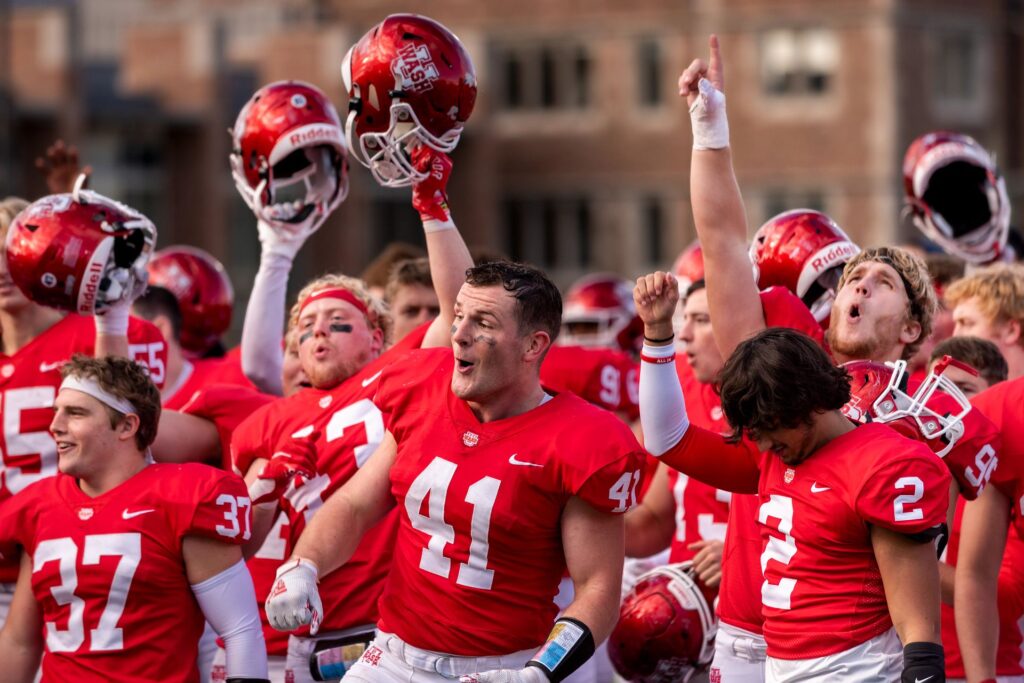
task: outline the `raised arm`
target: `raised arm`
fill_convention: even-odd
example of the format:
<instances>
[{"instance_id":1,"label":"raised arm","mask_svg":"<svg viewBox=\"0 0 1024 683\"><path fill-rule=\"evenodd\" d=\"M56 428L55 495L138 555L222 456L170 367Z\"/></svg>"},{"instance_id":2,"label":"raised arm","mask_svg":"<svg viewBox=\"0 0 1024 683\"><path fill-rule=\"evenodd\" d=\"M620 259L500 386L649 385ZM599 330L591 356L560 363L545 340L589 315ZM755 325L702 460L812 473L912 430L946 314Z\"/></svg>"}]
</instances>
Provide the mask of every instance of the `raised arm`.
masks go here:
<instances>
[{"instance_id":1,"label":"raised arm","mask_svg":"<svg viewBox=\"0 0 1024 683\"><path fill-rule=\"evenodd\" d=\"M0 662L3 662L4 680L13 683L32 683L38 670L43 649L43 627L40 608L33 595L31 585L32 561L28 554L23 552L18 580L5 624L0 632Z\"/></svg>"},{"instance_id":2,"label":"raised arm","mask_svg":"<svg viewBox=\"0 0 1024 683\"><path fill-rule=\"evenodd\" d=\"M680 95L687 98L694 138L694 146L691 158L690 193L695 225L703 253L709 305L716 341L723 357L728 357L738 344L765 327L762 309L748 254L747 225L744 207L732 163L724 90L724 71L717 35L709 38L710 54L709 62L695 59L681 75L678 82Z\"/></svg>"}]
</instances>

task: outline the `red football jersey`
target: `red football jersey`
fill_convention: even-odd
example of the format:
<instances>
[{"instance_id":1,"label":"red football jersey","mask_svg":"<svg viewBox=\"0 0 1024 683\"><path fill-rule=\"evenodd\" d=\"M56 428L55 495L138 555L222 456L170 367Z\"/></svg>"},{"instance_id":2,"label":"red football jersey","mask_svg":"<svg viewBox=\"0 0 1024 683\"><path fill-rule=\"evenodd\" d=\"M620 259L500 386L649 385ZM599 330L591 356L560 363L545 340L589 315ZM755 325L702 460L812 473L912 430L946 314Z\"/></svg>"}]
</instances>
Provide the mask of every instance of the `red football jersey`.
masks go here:
<instances>
[{"instance_id":1,"label":"red football jersey","mask_svg":"<svg viewBox=\"0 0 1024 683\"><path fill-rule=\"evenodd\" d=\"M1024 651L1022 647L1024 639L1019 601L1021 577L1024 572L1024 541L1012 528L1008 535L999 575L999 637L997 649L996 672L999 676L1024 676ZM945 651L946 673L949 678L966 678L962 657L956 632L954 611L951 605L942 604L942 643ZM962 518L965 504L964 498L959 497L954 520L946 552L946 562L952 566L956 566Z\"/></svg>"},{"instance_id":2,"label":"red football jersey","mask_svg":"<svg viewBox=\"0 0 1024 683\"><path fill-rule=\"evenodd\" d=\"M676 530L670 546L670 562L675 563L692 559L696 552L686 547L699 540L725 540L732 493L708 485L670 468L667 474L676 508ZM719 398L712 384L699 382L694 376L684 355L677 355L675 365L683 390L688 415L691 423L712 431L727 433L729 429L724 417Z\"/></svg>"},{"instance_id":3,"label":"red football jersey","mask_svg":"<svg viewBox=\"0 0 1024 683\"><path fill-rule=\"evenodd\" d=\"M798 330L809 336L829 353L828 345L825 340L823 330L802 300L789 290L783 287L775 286L761 291L760 295L766 327L782 327Z\"/></svg>"},{"instance_id":4,"label":"red football jersey","mask_svg":"<svg viewBox=\"0 0 1024 683\"><path fill-rule=\"evenodd\" d=\"M232 362L225 359L214 358L189 361L190 369L184 377L179 378L178 385L174 393L163 401L163 408L170 410L181 410L182 406L189 402L198 391L207 386L216 384L241 387L250 392L257 391L243 376L240 380Z\"/></svg>"},{"instance_id":5,"label":"red football jersey","mask_svg":"<svg viewBox=\"0 0 1024 683\"><path fill-rule=\"evenodd\" d=\"M1012 501L1012 521L1020 535L1024 536L1024 440L1020 435L1024 434L1024 413L1020 410L1024 402L1024 377L1001 382L978 394L971 399L972 405L992 422L1003 437L995 449L997 456L989 459L984 470L989 470L992 484Z\"/></svg>"},{"instance_id":6,"label":"red football jersey","mask_svg":"<svg viewBox=\"0 0 1024 683\"><path fill-rule=\"evenodd\" d=\"M633 418L638 417L638 364L624 352L610 349L573 346L553 346L549 350L541 366L540 380L543 386L555 393L568 391L594 404L611 411L621 411Z\"/></svg>"},{"instance_id":7,"label":"red football jersey","mask_svg":"<svg viewBox=\"0 0 1024 683\"><path fill-rule=\"evenodd\" d=\"M321 433L317 444L317 476L298 487L290 485L281 504L287 517L279 518L257 555L263 561L253 579L257 582L257 597L262 601L273 582L265 582L267 570L275 568L288 557L307 523L330 495L348 481L376 450L384 437L385 429L382 413L372 401L382 370L421 344L427 328L425 324L332 390L306 389L263 407L242 423L235 432L231 444L234 462L251 462L257 458L269 458L294 438L301 438L316 430ZM393 511L365 534L355 554L343 567L321 578L319 588L324 610L321 631L339 630L375 623L378 617L377 602L390 567L398 513Z\"/></svg>"},{"instance_id":8,"label":"red football jersey","mask_svg":"<svg viewBox=\"0 0 1024 683\"><path fill-rule=\"evenodd\" d=\"M498 655L540 646L548 635L559 608L552 602L565 569L560 522L566 502L575 495L600 511L622 514L634 505L645 454L626 425L612 415L569 393L561 393L534 409L520 415L486 423L479 422L466 403L450 393L454 361L451 348L415 352L385 372L375 400L386 413L387 425L399 445L390 486L401 515L394 561L380 604L379 628L423 649L461 655Z\"/></svg>"},{"instance_id":9,"label":"red football jersey","mask_svg":"<svg viewBox=\"0 0 1024 683\"><path fill-rule=\"evenodd\" d=\"M61 380L59 367L75 353L94 354L95 324L92 318L69 313L60 321L37 336L11 356L0 353L0 397L2 401L3 429L0 465L0 503L34 483L57 473L56 445L48 430L54 414L52 408ZM143 320L131 317L128 335L132 357L149 368L152 378L159 384L163 382L166 364L167 347L158 328ZM18 572L18 561L0 561L0 583L16 581Z\"/></svg>"},{"instance_id":10,"label":"red football jersey","mask_svg":"<svg viewBox=\"0 0 1024 683\"><path fill-rule=\"evenodd\" d=\"M199 464L153 464L106 494L93 498L83 493L74 478L60 474L31 486L0 508L0 533L23 546L33 560L32 588L45 622L45 647L42 664L43 682L130 683L141 680L193 683L200 681L196 658L205 620L188 583L182 553L182 539L187 536L202 536L240 545L249 534L250 504L244 484L237 476Z\"/></svg>"}]
</instances>

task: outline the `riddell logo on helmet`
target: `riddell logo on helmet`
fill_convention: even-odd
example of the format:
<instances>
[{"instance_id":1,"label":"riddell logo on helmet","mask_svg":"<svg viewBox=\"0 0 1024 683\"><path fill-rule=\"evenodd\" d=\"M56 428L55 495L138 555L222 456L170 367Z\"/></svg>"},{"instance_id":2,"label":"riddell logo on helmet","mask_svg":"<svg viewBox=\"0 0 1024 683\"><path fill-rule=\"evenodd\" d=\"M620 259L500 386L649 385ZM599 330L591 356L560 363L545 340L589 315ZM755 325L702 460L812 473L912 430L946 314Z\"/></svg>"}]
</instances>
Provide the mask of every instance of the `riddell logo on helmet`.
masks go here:
<instances>
[{"instance_id":1,"label":"riddell logo on helmet","mask_svg":"<svg viewBox=\"0 0 1024 683\"><path fill-rule=\"evenodd\" d=\"M97 291L102 277L104 267L102 263L93 260L88 266L83 276L83 281L79 298L79 303L78 307L79 313L89 314L93 312L95 304Z\"/></svg>"},{"instance_id":2,"label":"riddell logo on helmet","mask_svg":"<svg viewBox=\"0 0 1024 683\"><path fill-rule=\"evenodd\" d=\"M858 249L852 244L848 242L843 242L836 245L825 252L821 253L812 260L811 267L815 272L820 273L842 261L848 260L858 253Z\"/></svg>"},{"instance_id":3,"label":"riddell logo on helmet","mask_svg":"<svg viewBox=\"0 0 1024 683\"><path fill-rule=\"evenodd\" d=\"M409 43L400 47L398 53L391 66L400 90L419 93L431 90L433 86L433 81L439 78L439 73L431 58L429 50L424 44L417 45Z\"/></svg>"},{"instance_id":4,"label":"riddell logo on helmet","mask_svg":"<svg viewBox=\"0 0 1024 683\"><path fill-rule=\"evenodd\" d=\"M326 140L340 140L340 135L338 129L330 126L317 126L319 127L306 128L289 136L289 145L296 147L306 145L312 142Z\"/></svg>"}]
</instances>

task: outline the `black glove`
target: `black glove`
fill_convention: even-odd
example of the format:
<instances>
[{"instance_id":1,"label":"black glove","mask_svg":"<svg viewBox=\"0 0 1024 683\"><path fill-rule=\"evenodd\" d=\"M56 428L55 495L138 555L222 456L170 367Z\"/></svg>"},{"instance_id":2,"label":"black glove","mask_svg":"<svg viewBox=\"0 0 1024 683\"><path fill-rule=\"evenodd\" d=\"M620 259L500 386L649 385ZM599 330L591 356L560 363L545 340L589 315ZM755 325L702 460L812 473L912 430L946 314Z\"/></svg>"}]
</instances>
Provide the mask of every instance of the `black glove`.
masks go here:
<instances>
[{"instance_id":1,"label":"black glove","mask_svg":"<svg viewBox=\"0 0 1024 683\"><path fill-rule=\"evenodd\" d=\"M944 650L940 644L925 642L915 642L905 645L903 652L903 667L901 683L945 683L945 673Z\"/></svg>"}]
</instances>

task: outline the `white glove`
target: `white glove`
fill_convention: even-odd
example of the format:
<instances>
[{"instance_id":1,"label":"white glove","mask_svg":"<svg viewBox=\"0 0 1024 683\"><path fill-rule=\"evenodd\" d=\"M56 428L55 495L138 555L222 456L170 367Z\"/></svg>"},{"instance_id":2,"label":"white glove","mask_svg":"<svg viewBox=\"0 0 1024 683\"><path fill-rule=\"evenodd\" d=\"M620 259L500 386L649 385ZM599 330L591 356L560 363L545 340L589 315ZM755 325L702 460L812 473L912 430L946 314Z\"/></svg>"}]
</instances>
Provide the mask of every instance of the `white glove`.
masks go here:
<instances>
[{"instance_id":1,"label":"white glove","mask_svg":"<svg viewBox=\"0 0 1024 683\"><path fill-rule=\"evenodd\" d=\"M529 666L521 669L506 669L494 670L462 676L459 679L461 683L549 683L549 679L539 666Z\"/></svg>"},{"instance_id":2,"label":"white glove","mask_svg":"<svg viewBox=\"0 0 1024 683\"><path fill-rule=\"evenodd\" d=\"M134 298L130 299L123 299L106 307L94 315L94 322L97 335L114 336L127 336L131 308Z\"/></svg>"},{"instance_id":3,"label":"white glove","mask_svg":"<svg viewBox=\"0 0 1024 683\"><path fill-rule=\"evenodd\" d=\"M293 631L308 623L311 636L317 633L323 617L323 606L317 588L318 570L314 563L300 558L295 558L280 566L277 571L275 582L265 603L267 618L271 626L280 631Z\"/></svg>"},{"instance_id":4,"label":"white glove","mask_svg":"<svg viewBox=\"0 0 1024 683\"><path fill-rule=\"evenodd\" d=\"M316 228L303 227L293 228L284 223L272 224L259 219L257 224L259 240L261 244L261 261L271 257L284 258L291 263L309 236L315 232Z\"/></svg>"},{"instance_id":5,"label":"white glove","mask_svg":"<svg viewBox=\"0 0 1024 683\"><path fill-rule=\"evenodd\" d=\"M729 146L729 135L728 120L726 112L726 96L707 79L701 78L698 83L699 95L690 108L691 123L694 141L693 149L698 150L710 150L723 149Z\"/></svg>"}]
</instances>

